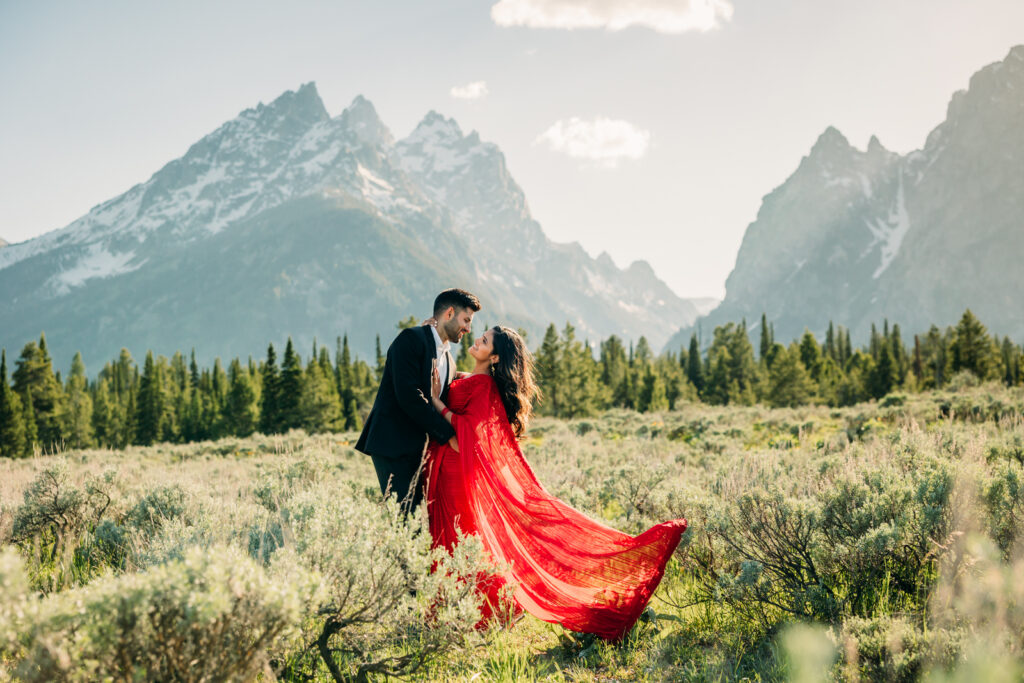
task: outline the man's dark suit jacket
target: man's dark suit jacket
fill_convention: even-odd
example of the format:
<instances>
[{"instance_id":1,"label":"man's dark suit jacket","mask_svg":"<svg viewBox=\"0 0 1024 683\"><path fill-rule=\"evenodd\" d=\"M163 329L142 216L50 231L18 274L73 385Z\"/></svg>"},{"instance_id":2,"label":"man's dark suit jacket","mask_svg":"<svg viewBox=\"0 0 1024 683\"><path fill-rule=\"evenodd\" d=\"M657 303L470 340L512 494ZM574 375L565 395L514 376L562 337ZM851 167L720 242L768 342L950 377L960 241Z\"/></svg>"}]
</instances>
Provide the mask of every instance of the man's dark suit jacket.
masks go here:
<instances>
[{"instance_id":1,"label":"man's dark suit jacket","mask_svg":"<svg viewBox=\"0 0 1024 683\"><path fill-rule=\"evenodd\" d=\"M428 435L441 443L448 442L455 434L455 430L430 404L430 394L432 365L437 349L432 330L428 325L403 330L389 347L383 374L375 401L356 446L359 451L372 456L396 459L416 459L417 464L424 453ZM455 372L454 358L448 353L448 377L444 378L441 396L443 401Z\"/></svg>"}]
</instances>

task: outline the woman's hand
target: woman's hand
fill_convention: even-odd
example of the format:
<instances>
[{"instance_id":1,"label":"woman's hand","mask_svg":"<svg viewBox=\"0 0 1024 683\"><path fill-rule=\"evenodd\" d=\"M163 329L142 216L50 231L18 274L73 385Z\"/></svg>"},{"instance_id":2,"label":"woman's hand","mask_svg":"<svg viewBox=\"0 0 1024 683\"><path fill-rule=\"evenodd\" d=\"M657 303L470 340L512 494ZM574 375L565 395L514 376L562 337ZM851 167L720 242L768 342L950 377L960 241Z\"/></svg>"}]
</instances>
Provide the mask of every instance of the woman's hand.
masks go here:
<instances>
[{"instance_id":1,"label":"woman's hand","mask_svg":"<svg viewBox=\"0 0 1024 683\"><path fill-rule=\"evenodd\" d=\"M441 381L437 364L437 359L435 358L432 362L431 389L431 397L434 402L438 401L441 393Z\"/></svg>"},{"instance_id":2,"label":"woman's hand","mask_svg":"<svg viewBox=\"0 0 1024 683\"><path fill-rule=\"evenodd\" d=\"M432 317L428 318L421 323L421 326L428 326L437 327L437 322L436 318L432 316Z\"/></svg>"}]
</instances>

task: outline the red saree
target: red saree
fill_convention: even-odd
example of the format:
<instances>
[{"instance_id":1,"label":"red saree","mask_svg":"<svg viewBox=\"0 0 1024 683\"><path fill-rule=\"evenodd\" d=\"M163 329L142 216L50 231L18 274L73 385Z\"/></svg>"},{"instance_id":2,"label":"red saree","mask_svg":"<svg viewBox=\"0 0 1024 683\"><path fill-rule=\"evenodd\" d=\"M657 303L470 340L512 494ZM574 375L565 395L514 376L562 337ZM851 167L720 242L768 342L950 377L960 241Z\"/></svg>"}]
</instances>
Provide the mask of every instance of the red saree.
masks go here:
<instances>
[{"instance_id":1,"label":"red saree","mask_svg":"<svg viewBox=\"0 0 1024 683\"><path fill-rule=\"evenodd\" d=\"M541 486L521 452L491 376L471 375L453 382L448 397L460 450L457 454L445 444L432 444L428 453L426 495L429 525L434 544L452 548L457 541L457 531L478 536L498 566L507 566L510 570L481 583L480 590L486 597L484 618L500 611L516 613L524 610L542 620L612 640L621 638L636 622L663 575L666 564L686 528L686 520L665 521L634 537L592 520L551 495ZM510 581L515 587L511 605L499 605L499 590Z\"/></svg>"}]
</instances>

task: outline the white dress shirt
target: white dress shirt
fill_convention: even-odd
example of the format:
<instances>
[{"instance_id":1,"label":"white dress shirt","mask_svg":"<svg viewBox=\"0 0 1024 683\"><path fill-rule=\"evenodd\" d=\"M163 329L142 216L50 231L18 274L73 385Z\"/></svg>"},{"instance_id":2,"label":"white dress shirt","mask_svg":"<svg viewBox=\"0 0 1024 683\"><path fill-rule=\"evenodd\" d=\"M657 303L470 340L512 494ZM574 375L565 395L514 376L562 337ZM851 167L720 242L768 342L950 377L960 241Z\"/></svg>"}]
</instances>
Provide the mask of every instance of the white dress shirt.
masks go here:
<instances>
[{"instance_id":1,"label":"white dress shirt","mask_svg":"<svg viewBox=\"0 0 1024 683\"><path fill-rule=\"evenodd\" d=\"M442 389L447 382L449 368L448 367L448 353L450 346L449 342L442 342L436 327L431 326L431 330L435 341L436 347L437 366L439 373Z\"/></svg>"}]
</instances>

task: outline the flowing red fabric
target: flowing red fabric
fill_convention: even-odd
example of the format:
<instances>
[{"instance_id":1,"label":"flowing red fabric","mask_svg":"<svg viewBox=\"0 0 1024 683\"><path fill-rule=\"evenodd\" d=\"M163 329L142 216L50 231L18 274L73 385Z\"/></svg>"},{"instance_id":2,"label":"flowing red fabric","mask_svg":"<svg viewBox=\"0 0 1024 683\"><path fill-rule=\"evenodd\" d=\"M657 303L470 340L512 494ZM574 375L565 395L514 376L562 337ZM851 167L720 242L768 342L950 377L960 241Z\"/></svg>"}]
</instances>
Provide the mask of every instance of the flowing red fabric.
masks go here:
<instances>
[{"instance_id":1,"label":"flowing red fabric","mask_svg":"<svg viewBox=\"0 0 1024 683\"><path fill-rule=\"evenodd\" d=\"M577 632L592 633L609 640L619 639L633 627L662 577L666 565L688 524L682 519L661 523L634 537L590 519L548 493L539 482L521 452L492 378L487 375L469 375L452 383L448 398L460 449L457 453L446 444L432 444L428 455L426 493L429 524L434 544L453 548L459 533L478 536L498 567L507 568L478 587L485 597L484 617L526 611L540 619ZM512 604L500 604L499 590L513 584Z\"/></svg>"}]
</instances>

